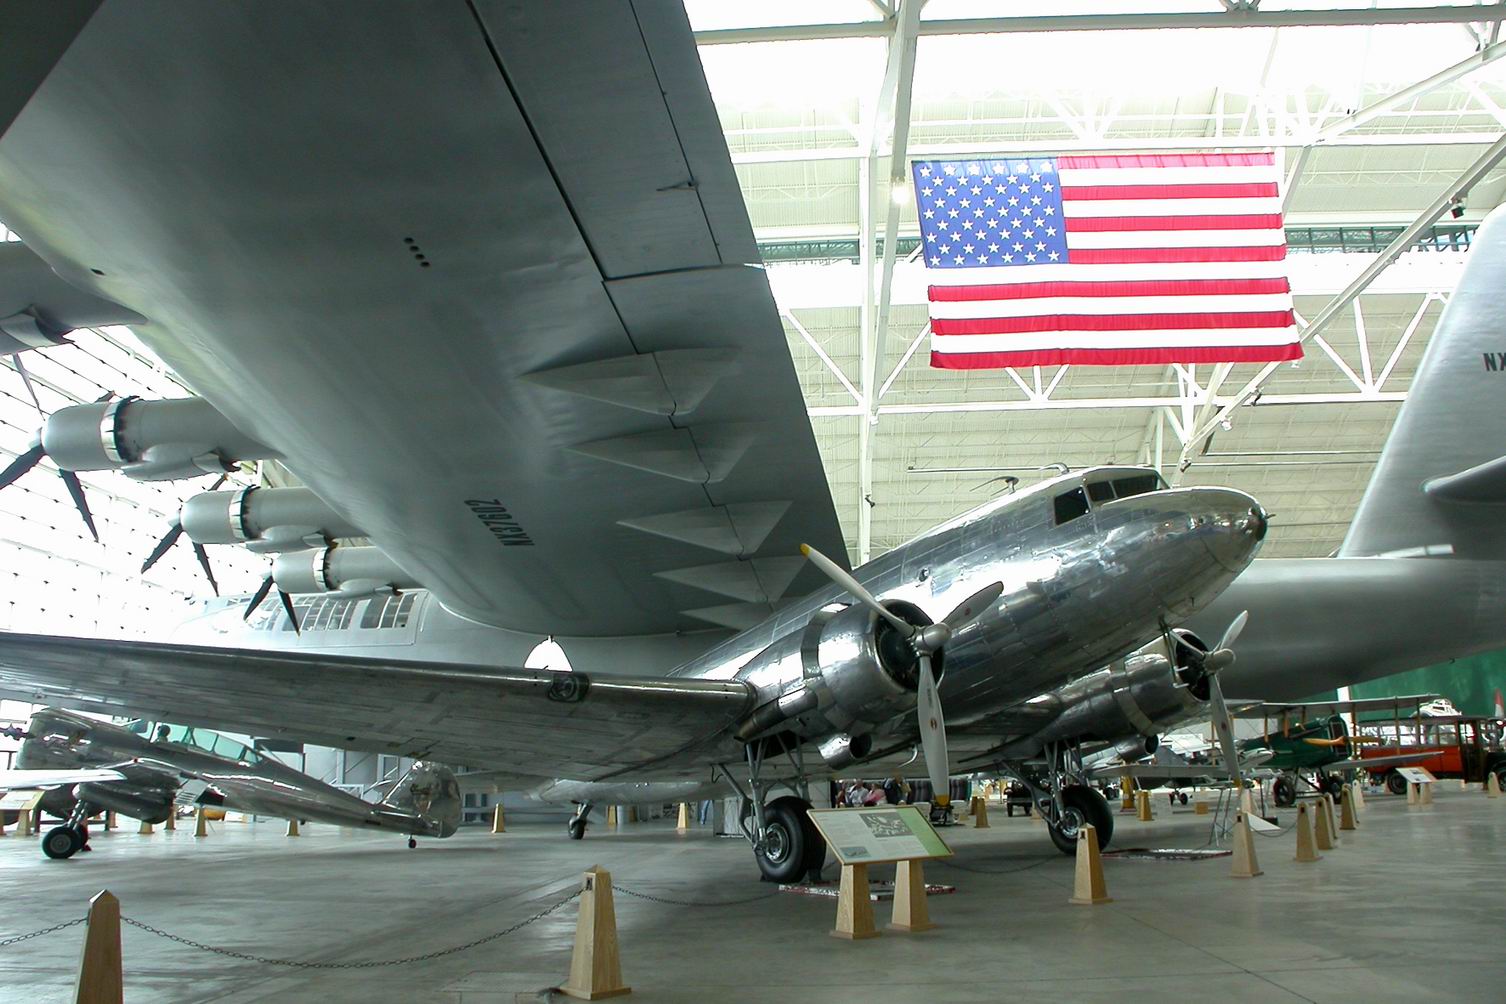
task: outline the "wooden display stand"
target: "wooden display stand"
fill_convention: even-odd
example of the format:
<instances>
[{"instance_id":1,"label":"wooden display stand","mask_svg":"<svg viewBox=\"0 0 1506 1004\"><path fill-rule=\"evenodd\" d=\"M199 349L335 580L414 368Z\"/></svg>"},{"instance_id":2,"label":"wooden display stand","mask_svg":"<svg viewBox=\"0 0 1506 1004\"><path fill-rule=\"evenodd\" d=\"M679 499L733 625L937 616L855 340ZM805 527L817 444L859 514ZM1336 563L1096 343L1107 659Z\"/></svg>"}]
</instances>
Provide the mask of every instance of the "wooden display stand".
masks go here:
<instances>
[{"instance_id":1,"label":"wooden display stand","mask_svg":"<svg viewBox=\"0 0 1506 1004\"><path fill-rule=\"evenodd\" d=\"M290 837L296 837L300 836L299 822L297 818L290 818L287 823L286 835Z\"/></svg>"},{"instance_id":2,"label":"wooden display stand","mask_svg":"<svg viewBox=\"0 0 1506 1004\"><path fill-rule=\"evenodd\" d=\"M1154 817L1150 801L1150 792L1141 790L1136 792L1138 819L1143 822L1153 821Z\"/></svg>"},{"instance_id":3,"label":"wooden display stand","mask_svg":"<svg viewBox=\"0 0 1506 1004\"><path fill-rule=\"evenodd\" d=\"M856 940L878 937L880 933L875 924L868 873L868 866L864 864L842 865L840 878L836 924L830 935L834 937Z\"/></svg>"},{"instance_id":4,"label":"wooden display stand","mask_svg":"<svg viewBox=\"0 0 1506 1004\"><path fill-rule=\"evenodd\" d=\"M506 832L504 812L503 806L500 801L495 805L491 831L492 834L500 834Z\"/></svg>"},{"instance_id":5,"label":"wooden display stand","mask_svg":"<svg viewBox=\"0 0 1506 1004\"><path fill-rule=\"evenodd\" d=\"M1485 791L1488 798L1497 798L1501 797L1501 789L1498 775L1492 771L1488 776L1485 785Z\"/></svg>"},{"instance_id":6,"label":"wooden display stand","mask_svg":"<svg viewBox=\"0 0 1506 1004\"><path fill-rule=\"evenodd\" d=\"M629 994L630 989L622 979L610 873L597 865L584 872L577 927L569 977L558 991L578 999L593 1000Z\"/></svg>"},{"instance_id":7,"label":"wooden display stand","mask_svg":"<svg viewBox=\"0 0 1506 1004\"><path fill-rule=\"evenodd\" d=\"M1259 867L1253 840L1253 836L1247 816L1242 811L1236 814L1233 830L1233 850L1231 868L1231 877L1240 878L1252 878L1264 874Z\"/></svg>"},{"instance_id":8,"label":"wooden display stand","mask_svg":"<svg viewBox=\"0 0 1506 1004\"><path fill-rule=\"evenodd\" d=\"M1090 824L1083 824L1079 830L1075 865L1074 892L1068 903L1079 905L1097 905L1113 902L1107 894L1100 849L1095 827Z\"/></svg>"},{"instance_id":9,"label":"wooden display stand","mask_svg":"<svg viewBox=\"0 0 1506 1004\"><path fill-rule=\"evenodd\" d=\"M163 825L164 831L176 831L176 805L174 805L170 811Z\"/></svg>"},{"instance_id":10,"label":"wooden display stand","mask_svg":"<svg viewBox=\"0 0 1506 1004\"><path fill-rule=\"evenodd\" d=\"M688 831L690 827L690 808L689 803L679 803L677 823L676 827L677 831L683 833Z\"/></svg>"},{"instance_id":11,"label":"wooden display stand","mask_svg":"<svg viewBox=\"0 0 1506 1004\"><path fill-rule=\"evenodd\" d=\"M926 883L924 879L922 859L900 860L896 865L895 890L891 920L888 926L891 930L911 933L932 929L936 927L929 919ZM982 826L987 826L986 814Z\"/></svg>"},{"instance_id":12,"label":"wooden display stand","mask_svg":"<svg viewBox=\"0 0 1506 1004\"><path fill-rule=\"evenodd\" d=\"M1340 804L1340 812L1339 831L1352 831L1358 829L1358 817L1354 807L1353 788L1347 786L1341 791Z\"/></svg>"},{"instance_id":13,"label":"wooden display stand","mask_svg":"<svg viewBox=\"0 0 1506 1004\"><path fill-rule=\"evenodd\" d=\"M207 837L208 833L207 828L207 819L206 810L201 806L196 810L195 817L195 827L194 836L197 838Z\"/></svg>"},{"instance_id":14,"label":"wooden display stand","mask_svg":"<svg viewBox=\"0 0 1506 1004\"><path fill-rule=\"evenodd\" d=\"M1337 844L1323 796L1314 802L1315 820L1315 836L1316 848L1321 851L1333 850Z\"/></svg>"},{"instance_id":15,"label":"wooden display stand","mask_svg":"<svg viewBox=\"0 0 1506 1004\"><path fill-rule=\"evenodd\" d=\"M987 800L979 796L975 801L974 816L974 829L990 828L990 824L988 816Z\"/></svg>"},{"instance_id":16,"label":"wooden display stand","mask_svg":"<svg viewBox=\"0 0 1506 1004\"><path fill-rule=\"evenodd\" d=\"M106 890L91 898L74 997L75 1004L123 1004L123 966L120 931L120 912L118 899Z\"/></svg>"},{"instance_id":17,"label":"wooden display stand","mask_svg":"<svg viewBox=\"0 0 1506 1004\"><path fill-rule=\"evenodd\" d=\"M616 806L608 806L606 817L606 826L610 829L616 829L618 825L618 815Z\"/></svg>"},{"instance_id":18,"label":"wooden display stand","mask_svg":"<svg viewBox=\"0 0 1506 1004\"><path fill-rule=\"evenodd\" d=\"M1296 846L1295 861L1302 863L1309 863L1321 860L1314 843L1314 830L1308 804L1304 802L1299 804L1297 819L1295 824L1296 836Z\"/></svg>"},{"instance_id":19,"label":"wooden display stand","mask_svg":"<svg viewBox=\"0 0 1506 1004\"><path fill-rule=\"evenodd\" d=\"M153 834L154 830L153 824L143 820L140 824L138 831L139 834L144 835L149 835Z\"/></svg>"}]
</instances>

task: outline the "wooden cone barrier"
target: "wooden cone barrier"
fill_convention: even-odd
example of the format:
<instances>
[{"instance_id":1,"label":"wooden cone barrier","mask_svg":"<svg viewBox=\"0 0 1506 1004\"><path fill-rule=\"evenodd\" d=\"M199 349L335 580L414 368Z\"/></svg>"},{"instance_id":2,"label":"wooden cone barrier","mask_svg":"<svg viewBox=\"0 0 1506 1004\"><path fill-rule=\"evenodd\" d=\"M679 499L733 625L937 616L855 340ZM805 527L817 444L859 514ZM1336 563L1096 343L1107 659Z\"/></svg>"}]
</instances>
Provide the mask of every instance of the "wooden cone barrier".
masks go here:
<instances>
[{"instance_id":1,"label":"wooden cone barrier","mask_svg":"<svg viewBox=\"0 0 1506 1004\"><path fill-rule=\"evenodd\" d=\"M176 804L171 809L163 825L165 831L176 831Z\"/></svg>"},{"instance_id":2,"label":"wooden cone barrier","mask_svg":"<svg viewBox=\"0 0 1506 1004\"><path fill-rule=\"evenodd\" d=\"M979 797L974 815L974 828L990 828L990 824L988 816L987 800Z\"/></svg>"},{"instance_id":3,"label":"wooden cone barrier","mask_svg":"<svg viewBox=\"0 0 1506 1004\"><path fill-rule=\"evenodd\" d=\"M1154 817L1150 801L1150 796L1149 791L1136 791L1137 809L1137 814L1140 821L1147 822L1152 821Z\"/></svg>"},{"instance_id":4,"label":"wooden cone barrier","mask_svg":"<svg viewBox=\"0 0 1506 1004\"><path fill-rule=\"evenodd\" d=\"M1362 783L1357 780L1353 783L1356 796L1355 799L1355 806L1357 814L1365 809L1365 797Z\"/></svg>"},{"instance_id":5,"label":"wooden cone barrier","mask_svg":"<svg viewBox=\"0 0 1506 1004\"><path fill-rule=\"evenodd\" d=\"M1313 803L1315 819L1315 834L1316 846L1318 850L1331 850L1335 848L1334 833L1330 825L1329 818L1321 798Z\"/></svg>"},{"instance_id":6,"label":"wooden cone barrier","mask_svg":"<svg viewBox=\"0 0 1506 1004\"><path fill-rule=\"evenodd\" d=\"M207 837L208 833L207 828L207 818L205 809L200 807L196 810L195 817L195 828L194 835L196 838Z\"/></svg>"},{"instance_id":7,"label":"wooden cone barrier","mask_svg":"<svg viewBox=\"0 0 1506 1004\"><path fill-rule=\"evenodd\" d=\"M677 824L676 828L678 832L687 832L690 827L690 808L688 803L679 803Z\"/></svg>"},{"instance_id":8,"label":"wooden cone barrier","mask_svg":"<svg viewBox=\"0 0 1506 1004\"><path fill-rule=\"evenodd\" d=\"M74 997L75 1004L123 1004L123 968L120 929L120 912L118 899L106 890L91 898Z\"/></svg>"},{"instance_id":9,"label":"wooden cone barrier","mask_svg":"<svg viewBox=\"0 0 1506 1004\"><path fill-rule=\"evenodd\" d=\"M923 858L897 861L896 867L895 890L890 929L903 932L917 932L931 929L937 926L929 921L926 883L923 874Z\"/></svg>"},{"instance_id":10,"label":"wooden cone barrier","mask_svg":"<svg viewBox=\"0 0 1506 1004\"><path fill-rule=\"evenodd\" d=\"M1295 861L1304 863L1315 862L1321 859L1314 844L1314 834L1311 816L1309 812L1308 803L1299 803L1295 827L1296 833L1296 848Z\"/></svg>"},{"instance_id":11,"label":"wooden cone barrier","mask_svg":"<svg viewBox=\"0 0 1506 1004\"><path fill-rule=\"evenodd\" d=\"M1339 830L1344 831L1352 831L1358 829L1358 819L1354 809L1353 789L1346 787L1341 794L1340 805L1340 813Z\"/></svg>"},{"instance_id":12,"label":"wooden cone barrier","mask_svg":"<svg viewBox=\"0 0 1506 1004\"><path fill-rule=\"evenodd\" d=\"M1132 777L1124 776L1121 779L1121 790L1122 794L1121 803L1121 810L1126 812L1135 811L1136 807L1135 791Z\"/></svg>"},{"instance_id":13,"label":"wooden cone barrier","mask_svg":"<svg viewBox=\"0 0 1506 1004\"><path fill-rule=\"evenodd\" d=\"M1253 840L1253 834L1246 816L1242 811L1236 814L1233 830L1233 839L1231 871L1231 877L1240 878L1251 878L1264 874L1259 867Z\"/></svg>"},{"instance_id":14,"label":"wooden cone barrier","mask_svg":"<svg viewBox=\"0 0 1506 1004\"><path fill-rule=\"evenodd\" d=\"M834 937L855 940L877 937L880 933L875 925L870 888L866 864L842 865L839 889L836 925L831 933Z\"/></svg>"},{"instance_id":15,"label":"wooden cone barrier","mask_svg":"<svg viewBox=\"0 0 1506 1004\"><path fill-rule=\"evenodd\" d=\"M618 825L617 806L608 806L607 810L606 825L608 829L615 829Z\"/></svg>"},{"instance_id":16,"label":"wooden cone barrier","mask_svg":"<svg viewBox=\"0 0 1506 1004\"><path fill-rule=\"evenodd\" d=\"M569 978L558 990L577 999L593 1000L628 994L630 990L622 979L610 873L597 865L584 872L577 926Z\"/></svg>"},{"instance_id":17,"label":"wooden cone barrier","mask_svg":"<svg viewBox=\"0 0 1506 1004\"><path fill-rule=\"evenodd\" d=\"M1485 791L1488 798L1497 798L1501 797L1501 791L1499 777L1497 773L1493 771L1488 774L1485 786Z\"/></svg>"},{"instance_id":18,"label":"wooden cone barrier","mask_svg":"<svg viewBox=\"0 0 1506 1004\"><path fill-rule=\"evenodd\" d=\"M151 835L154 831L153 824L143 820L140 824L138 831L139 834L144 835Z\"/></svg>"},{"instance_id":19,"label":"wooden cone barrier","mask_svg":"<svg viewBox=\"0 0 1506 1004\"><path fill-rule=\"evenodd\" d=\"M1069 904L1084 905L1097 905L1112 902L1112 898L1107 895L1100 850L1095 828L1090 823L1080 826L1077 844L1073 895L1069 900Z\"/></svg>"},{"instance_id":20,"label":"wooden cone barrier","mask_svg":"<svg viewBox=\"0 0 1506 1004\"><path fill-rule=\"evenodd\" d=\"M297 818L290 818L287 823L286 835L290 837L296 837L300 836L299 822Z\"/></svg>"},{"instance_id":21,"label":"wooden cone barrier","mask_svg":"<svg viewBox=\"0 0 1506 1004\"><path fill-rule=\"evenodd\" d=\"M494 810L491 832L493 834L500 834L506 832L504 812L503 806L499 801Z\"/></svg>"}]
</instances>

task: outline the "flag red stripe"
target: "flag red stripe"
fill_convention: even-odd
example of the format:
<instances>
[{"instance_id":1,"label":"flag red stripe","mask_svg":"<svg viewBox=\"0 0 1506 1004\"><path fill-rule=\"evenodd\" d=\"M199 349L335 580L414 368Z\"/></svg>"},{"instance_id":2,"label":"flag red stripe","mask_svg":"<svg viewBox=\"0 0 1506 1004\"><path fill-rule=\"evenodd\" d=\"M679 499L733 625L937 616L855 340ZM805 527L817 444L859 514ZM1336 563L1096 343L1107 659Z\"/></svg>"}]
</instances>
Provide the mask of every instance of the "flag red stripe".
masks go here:
<instances>
[{"instance_id":1,"label":"flag red stripe","mask_svg":"<svg viewBox=\"0 0 1506 1004\"><path fill-rule=\"evenodd\" d=\"M1062 156L1057 159L1057 170L1119 168L1274 166L1274 152L1244 152L1235 153L1136 154L1092 156Z\"/></svg>"},{"instance_id":2,"label":"flag red stripe","mask_svg":"<svg viewBox=\"0 0 1506 1004\"><path fill-rule=\"evenodd\" d=\"M1280 229L1282 225L1281 214L1257 214L1253 215L1227 215L1124 217L1067 217L1064 221L1067 232L1127 232L1237 229L1241 230Z\"/></svg>"},{"instance_id":3,"label":"flag red stripe","mask_svg":"<svg viewBox=\"0 0 1506 1004\"><path fill-rule=\"evenodd\" d=\"M1217 295L1250 295L1286 293L1290 291L1289 281L1284 277L1255 279L1104 281L1069 281L969 286L929 286L929 300L946 302L1027 299L1060 296L1129 297L1140 296Z\"/></svg>"},{"instance_id":4,"label":"flag red stripe","mask_svg":"<svg viewBox=\"0 0 1506 1004\"><path fill-rule=\"evenodd\" d=\"M1301 345L1294 342L1282 345L1262 346L1102 349L1060 349L982 353L951 353L931 352L931 367L944 369L976 369L1047 365L1139 365L1181 363L1251 362L1287 361L1304 357Z\"/></svg>"},{"instance_id":5,"label":"flag red stripe","mask_svg":"<svg viewBox=\"0 0 1506 1004\"><path fill-rule=\"evenodd\" d=\"M1073 249L1069 251L1069 262L1073 264L1118 264L1141 263L1214 262L1273 261L1285 259L1287 249L1285 245L1247 247L1092 249Z\"/></svg>"},{"instance_id":6,"label":"flag red stripe","mask_svg":"<svg viewBox=\"0 0 1506 1004\"><path fill-rule=\"evenodd\" d=\"M1074 314L992 318L932 318L931 329L935 335L971 335L1066 331L1128 331L1230 328L1283 328L1295 325L1293 310L1247 312L1210 312L1175 314L1080 315Z\"/></svg>"},{"instance_id":7,"label":"flag red stripe","mask_svg":"<svg viewBox=\"0 0 1506 1004\"><path fill-rule=\"evenodd\" d=\"M1113 200L1203 198L1241 198L1274 197L1279 196L1278 185L1274 183L1261 183L1133 185L1064 186L1059 190L1063 200Z\"/></svg>"}]
</instances>

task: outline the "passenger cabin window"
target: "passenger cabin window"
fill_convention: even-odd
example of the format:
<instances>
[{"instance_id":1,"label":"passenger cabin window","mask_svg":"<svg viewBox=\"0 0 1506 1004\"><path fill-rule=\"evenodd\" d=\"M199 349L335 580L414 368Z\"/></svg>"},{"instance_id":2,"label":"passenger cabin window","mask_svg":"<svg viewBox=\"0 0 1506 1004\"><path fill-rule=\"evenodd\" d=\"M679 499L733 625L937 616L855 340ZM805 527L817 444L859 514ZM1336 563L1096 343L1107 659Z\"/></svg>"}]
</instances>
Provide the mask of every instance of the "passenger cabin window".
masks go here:
<instances>
[{"instance_id":1,"label":"passenger cabin window","mask_svg":"<svg viewBox=\"0 0 1506 1004\"><path fill-rule=\"evenodd\" d=\"M1089 510L1088 498L1083 489L1079 487L1056 496L1054 502L1056 525L1061 525L1087 514Z\"/></svg>"}]
</instances>

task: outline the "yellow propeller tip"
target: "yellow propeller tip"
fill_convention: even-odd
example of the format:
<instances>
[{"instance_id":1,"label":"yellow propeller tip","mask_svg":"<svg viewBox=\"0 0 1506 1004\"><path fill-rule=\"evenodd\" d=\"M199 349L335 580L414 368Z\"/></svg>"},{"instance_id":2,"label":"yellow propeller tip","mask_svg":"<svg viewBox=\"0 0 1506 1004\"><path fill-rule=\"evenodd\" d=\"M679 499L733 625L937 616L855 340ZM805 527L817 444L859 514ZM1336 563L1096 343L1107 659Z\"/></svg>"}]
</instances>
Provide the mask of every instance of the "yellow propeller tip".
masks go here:
<instances>
[{"instance_id":1,"label":"yellow propeller tip","mask_svg":"<svg viewBox=\"0 0 1506 1004\"><path fill-rule=\"evenodd\" d=\"M802 543L799 547L801 554L806 557L810 556L812 549L809 545Z\"/></svg>"}]
</instances>

